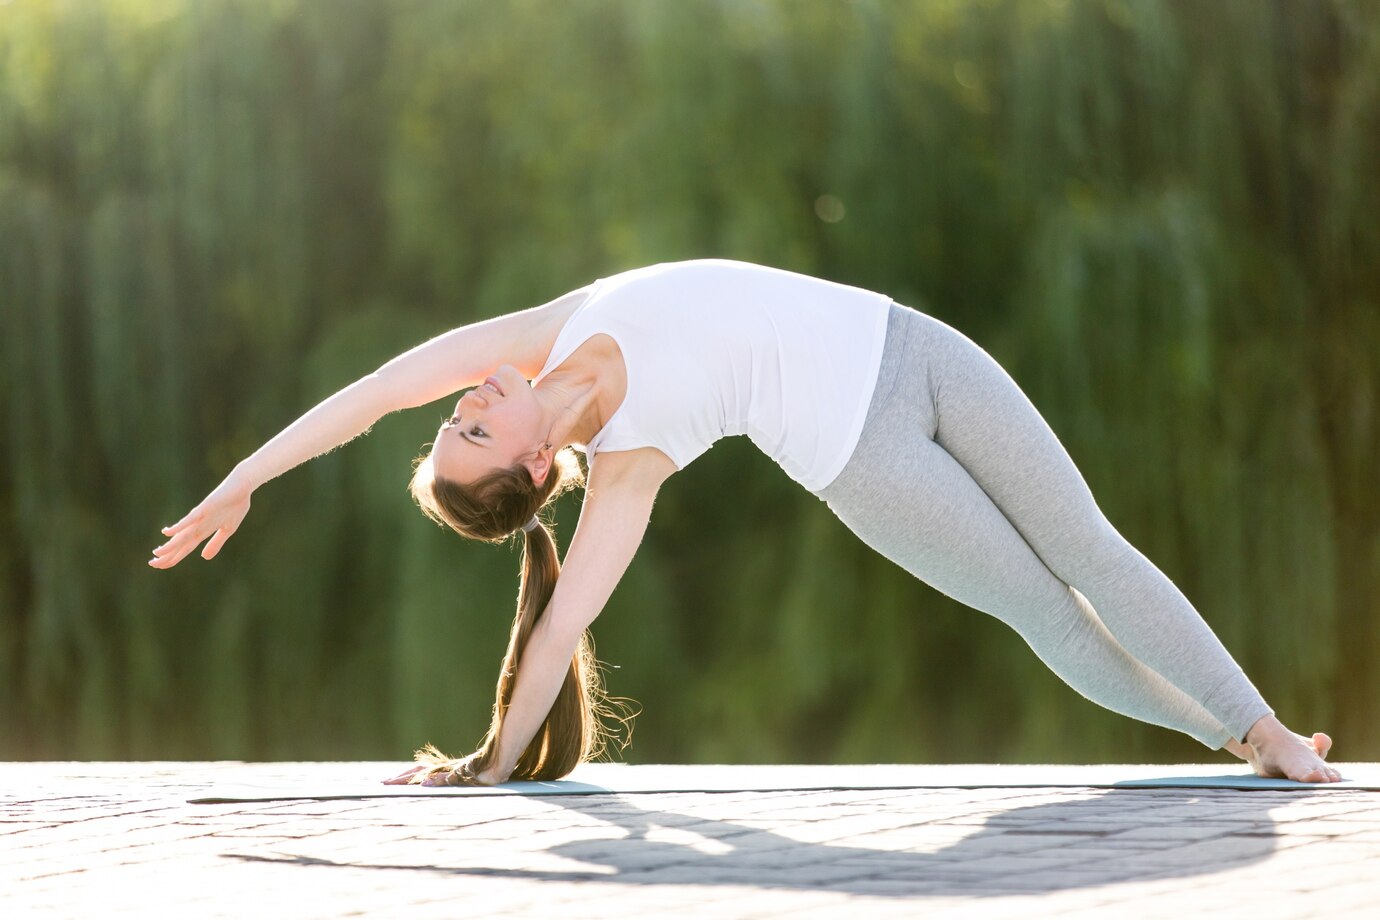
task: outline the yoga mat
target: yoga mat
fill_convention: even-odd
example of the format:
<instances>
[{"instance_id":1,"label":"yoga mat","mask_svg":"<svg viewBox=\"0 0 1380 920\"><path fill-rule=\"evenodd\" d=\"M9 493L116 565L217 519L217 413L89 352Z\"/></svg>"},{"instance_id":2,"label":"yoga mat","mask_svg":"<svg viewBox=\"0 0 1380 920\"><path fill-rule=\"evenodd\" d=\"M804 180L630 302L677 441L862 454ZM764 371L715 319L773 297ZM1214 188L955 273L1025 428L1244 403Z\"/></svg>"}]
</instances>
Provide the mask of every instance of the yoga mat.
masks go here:
<instances>
[{"instance_id":1,"label":"yoga mat","mask_svg":"<svg viewBox=\"0 0 1380 920\"><path fill-rule=\"evenodd\" d=\"M450 795L534 795L924 788L1045 787L1187 787L1253 790L1380 790L1380 763L1331 764L1342 772L1343 781L1332 783L1306 783L1258 777L1246 769L1217 764L1141 765L1001 765L979 764L920 765L888 764L838 765L632 765L613 763L582 763L566 779L544 782L520 781L489 787L385 785L380 781L405 769L405 763L359 763L359 776L342 775L340 763L323 776L306 764L293 764L298 769L267 780L257 777L252 784L223 779L187 802L204 804L301 799L340 799Z\"/></svg>"}]
</instances>

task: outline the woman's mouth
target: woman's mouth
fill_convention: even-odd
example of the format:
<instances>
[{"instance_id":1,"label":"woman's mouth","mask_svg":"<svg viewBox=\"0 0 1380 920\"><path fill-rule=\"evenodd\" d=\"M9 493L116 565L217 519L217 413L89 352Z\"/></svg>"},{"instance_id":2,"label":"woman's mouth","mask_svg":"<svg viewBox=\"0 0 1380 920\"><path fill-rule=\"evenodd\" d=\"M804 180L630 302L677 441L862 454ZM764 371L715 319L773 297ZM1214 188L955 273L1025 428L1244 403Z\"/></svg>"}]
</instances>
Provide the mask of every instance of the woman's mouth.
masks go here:
<instances>
[{"instance_id":1,"label":"woman's mouth","mask_svg":"<svg viewBox=\"0 0 1380 920\"><path fill-rule=\"evenodd\" d=\"M483 385L488 387L501 396L505 395L496 378L492 376L486 378Z\"/></svg>"}]
</instances>

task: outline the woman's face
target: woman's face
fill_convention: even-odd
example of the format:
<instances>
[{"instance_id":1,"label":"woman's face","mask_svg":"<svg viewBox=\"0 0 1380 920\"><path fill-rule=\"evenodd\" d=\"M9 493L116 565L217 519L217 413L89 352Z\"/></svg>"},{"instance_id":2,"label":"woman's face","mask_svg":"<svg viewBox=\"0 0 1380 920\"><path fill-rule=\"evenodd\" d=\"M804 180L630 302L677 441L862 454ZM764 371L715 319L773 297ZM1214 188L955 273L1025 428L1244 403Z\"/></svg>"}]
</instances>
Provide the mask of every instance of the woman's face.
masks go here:
<instances>
[{"instance_id":1,"label":"woman's face","mask_svg":"<svg viewBox=\"0 0 1380 920\"><path fill-rule=\"evenodd\" d=\"M453 415L439 428L431 453L433 468L438 477L466 484L495 469L512 467L520 461L527 465L537 483L544 478L547 462L535 456L547 432L542 429L544 421L541 407L529 383L515 367L504 364L482 385L466 391L457 402Z\"/></svg>"}]
</instances>

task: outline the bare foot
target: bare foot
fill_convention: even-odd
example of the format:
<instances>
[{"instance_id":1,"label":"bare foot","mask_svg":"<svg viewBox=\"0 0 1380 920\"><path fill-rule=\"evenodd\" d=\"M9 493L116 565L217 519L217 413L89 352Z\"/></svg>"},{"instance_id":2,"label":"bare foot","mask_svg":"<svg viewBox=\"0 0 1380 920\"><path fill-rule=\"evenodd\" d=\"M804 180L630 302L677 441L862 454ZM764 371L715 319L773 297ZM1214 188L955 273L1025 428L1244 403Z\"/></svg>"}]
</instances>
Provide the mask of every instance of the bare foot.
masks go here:
<instances>
[{"instance_id":1,"label":"bare foot","mask_svg":"<svg viewBox=\"0 0 1380 920\"><path fill-rule=\"evenodd\" d=\"M1254 766L1255 756L1254 749L1248 744L1230 738L1222 748ZM1298 735L1294 735L1311 745L1320 757L1325 758L1332 744L1330 737L1324 733L1315 733L1311 742Z\"/></svg>"},{"instance_id":2,"label":"bare foot","mask_svg":"<svg viewBox=\"0 0 1380 920\"><path fill-rule=\"evenodd\" d=\"M1333 782L1341 779L1341 772L1323 762L1332 745L1330 737L1324 733L1315 733L1310 740L1289 730L1274 716L1266 716L1256 722L1247 733L1246 743L1229 741L1225 748L1250 763L1257 774L1264 777L1280 777L1302 782Z\"/></svg>"}]
</instances>

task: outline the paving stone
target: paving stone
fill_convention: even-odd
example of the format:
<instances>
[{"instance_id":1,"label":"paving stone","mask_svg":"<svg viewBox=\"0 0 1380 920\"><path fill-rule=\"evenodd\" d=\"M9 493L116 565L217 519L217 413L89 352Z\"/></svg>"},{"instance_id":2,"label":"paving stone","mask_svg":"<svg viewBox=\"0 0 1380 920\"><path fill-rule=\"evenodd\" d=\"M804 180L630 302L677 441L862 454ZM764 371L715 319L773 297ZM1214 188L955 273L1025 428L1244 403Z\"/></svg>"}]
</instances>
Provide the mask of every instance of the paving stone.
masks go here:
<instances>
[{"instance_id":1,"label":"paving stone","mask_svg":"<svg viewBox=\"0 0 1380 920\"><path fill-rule=\"evenodd\" d=\"M422 797L191 805L184 800L211 780L264 784L306 769L336 778L392 775L394 764L223 764L0 764L0 916L223 917L452 916L599 918L624 915L737 917L1042 916L1365 916L1380 900L1380 793L1352 790L1276 792L1215 789L911 789L543 796Z\"/></svg>"}]
</instances>

